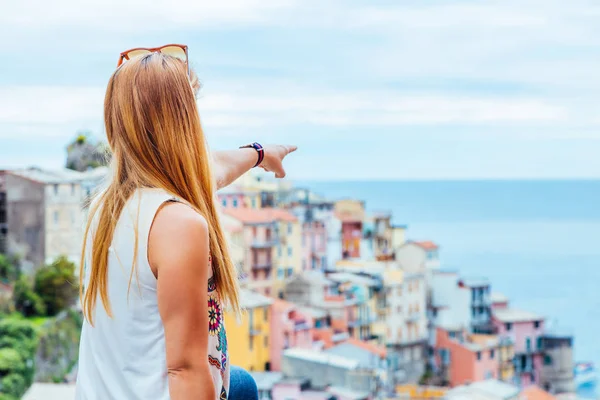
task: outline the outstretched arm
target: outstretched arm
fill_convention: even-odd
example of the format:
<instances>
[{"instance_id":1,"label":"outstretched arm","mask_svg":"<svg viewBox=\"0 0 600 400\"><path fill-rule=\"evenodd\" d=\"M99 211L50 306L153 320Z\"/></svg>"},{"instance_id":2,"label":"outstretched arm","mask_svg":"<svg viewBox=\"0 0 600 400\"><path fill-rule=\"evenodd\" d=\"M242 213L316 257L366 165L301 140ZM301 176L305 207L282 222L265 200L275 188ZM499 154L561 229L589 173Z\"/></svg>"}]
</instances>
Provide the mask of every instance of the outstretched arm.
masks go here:
<instances>
[{"instance_id":1,"label":"outstretched arm","mask_svg":"<svg viewBox=\"0 0 600 400\"><path fill-rule=\"evenodd\" d=\"M213 167L218 190L229 185L254 166L257 161L257 151L251 148L243 148L239 149L215 152L213 155L214 166ZM266 145L264 148L264 158L260 166L263 170L274 172L277 178L282 178L286 175L282 163L283 159L290 153L296 150L297 146L287 145Z\"/></svg>"}]
</instances>

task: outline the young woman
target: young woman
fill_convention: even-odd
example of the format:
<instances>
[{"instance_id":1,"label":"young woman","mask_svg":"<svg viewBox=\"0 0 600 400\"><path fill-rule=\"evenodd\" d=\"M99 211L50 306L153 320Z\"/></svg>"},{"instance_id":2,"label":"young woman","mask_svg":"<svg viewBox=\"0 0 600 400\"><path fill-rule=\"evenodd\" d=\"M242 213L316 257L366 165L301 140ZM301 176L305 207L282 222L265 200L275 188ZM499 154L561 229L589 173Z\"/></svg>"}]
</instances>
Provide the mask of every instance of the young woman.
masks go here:
<instances>
[{"instance_id":1,"label":"young woman","mask_svg":"<svg viewBox=\"0 0 600 400\"><path fill-rule=\"evenodd\" d=\"M106 133L112 152L112 179L92 204L83 247L80 278L82 303L85 320L81 334L76 399L81 400L118 400L257 399L256 385L247 372L229 366L223 313L226 308L239 313L237 274L230 259L214 201L216 188L228 184L257 164L281 178L285 175L281 161L295 146L261 146L255 143L235 151L214 154L210 159L194 98L199 86L196 76L189 68L186 46L171 45L154 49L136 49L122 53L118 68L109 80L104 107Z\"/></svg>"}]
</instances>

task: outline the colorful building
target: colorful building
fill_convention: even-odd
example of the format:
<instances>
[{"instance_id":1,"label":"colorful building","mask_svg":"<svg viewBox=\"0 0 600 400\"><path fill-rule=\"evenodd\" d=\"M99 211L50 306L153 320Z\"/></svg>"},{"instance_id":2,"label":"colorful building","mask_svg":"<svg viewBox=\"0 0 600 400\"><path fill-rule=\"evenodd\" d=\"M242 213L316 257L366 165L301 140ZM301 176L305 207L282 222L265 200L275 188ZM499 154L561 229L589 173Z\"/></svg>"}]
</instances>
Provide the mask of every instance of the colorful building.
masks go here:
<instances>
[{"instance_id":1,"label":"colorful building","mask_svg":"<svg viewBox=\"0 0 600 400\"><path fill-rule=\"evenodd\" d=\"M498 349L500 340L496 337L479 337L474 339L465 330L458 330L454 327L447 327L437 326L436 347L437 363L440 370L446 370L445 377L451 387L457 386L488 379L497 379L500 371Z\"/></svg>"},{"instance_id":2,"label":"colorful building","mask_svg":"<svg viewBox=\"0 0 600 400\"><path fill-rule=\"evenodd\" d=\"M340 200L335 203L335 215L341 222L342 258L361 258L361 244L363 237L363 225L365 218L365 210L363 201L355 200Z\"/></svg>"},{"instance_id":3,"label":"colorful building","mask_svg":"<svg viewBox=\"0 0 600 400\"><path fill-rule=\"evenodd\" d=\"M245 253L242 271L245 279L243 283L249 288L257 290L264 294L276 297L281 295L285 281L295 273L301 271L302 250L301 245L301 229L295 216L285 210L275 209L225 208L222 213L243 223L244 249Z\"/></svg>"},{"instance_id":4,"label":"colorful building","mask_svg":"<svg viewBox=\"0 0 600 400\"><path fill-rule=\"evenodd\" d=\"M510 340L514 345L515 359L514 357L515 375L515 383L523 387L539 383L540 374L542 366L542 338L544 331L544 318L529 312L508 308L494 311L492 319L494 325L497 333L500 338Z\"/></svg>"},{"instance_id":5,"label":"colorful building","mask_svg":"<svg viewBox=\"0 0 600 400\"><path fill-rule=\"evenodd\" d=\"M551 331L547 331L539 338L543 361L539 373L539 386L553 393L559 394L575 392L575 384L573 350L573 336L565 332L561 332L557 329L552 329Z\"/></svg>"},{"instance_id":6,"label":"colorful building","mask_svg":"<svg viewBox=\"0 0 600 400\"><path fill-rule=\"evenodd\" d=\"M514 371L514 367L513 363L514 355L514 347L511 341L505 338L501 339L495 335L477 334L473 334L469 336L469 340L473 343L483 346L490 345L488 343L497 342L496 352L498 359L498 370L497 379L506 382L513 383Z\"/></svg>"},{"instance_id":7,"label":"colorful building","mask_svg":"<svg viewBox=\"0 0 600 400\"><path fill-rule=\"evenodd\" d=\"M219 190L217 193L218 199L223 208L249 208L256 209L262 207L260 192L254 189L243 189L241 186L231 185Z\"/></svg>"},{"instance_id":8,"label":"colorful building","mask_svg":"<svg viewBox=\"0 0 600 400\"><path fill-rule=\"evenodd\" d=\"M373 215L373 230L372 234L374 258L382 260L393 257L393 231L391 223L391 219L392 215L391 212L381 212Z\"/></svg>"},{"instance_id":9,"label":"colorful building","mask_svg":"<svg viewBox=\"0 0 600 400\"><path fill-rule=\"evenodd\" d=\"M271 369L271 347L270 343L271 327L271 307L273 300L256 292L241 288L240 295L241 306L246 310L242 313L239 323L235 315L229 312L225 313L225 324L227 332L228 353L230 357L230 364L242 367L249 371L267 371Z\"/></svg>"},{"instance_id":10,"label":"colorful building","mask_svg":"<svg viewBox=\"0 0 600 400\"><path fill-rule=\"evenodd\" d=\"M84 216L83 205L84 194L80 183L86 176L79 172L65 169L59 170L48 170L37 168L3 172L3 192L2 199L3 213L0 230L5 249L24 256L23 272L29 273L35 268L60 256L66 256L73 262L79 263Z\"/></svg>"},{"instance_id":11,"label":"colorful building","mask_svg":"<svg viewBox=\"0 0 600 400\"><path fill-rule=\"evenodd\" d=\"M283 300L275 299L271 307L271 337L270 344L271 364L270 366L272 371L281 371L281 359L283 351L289 348L295 347L309 349L313 348L313 332L314 322L312 317L309 312L304 312L292 303Z\"/></svg>"},{"instance_id":12,"label":"colorful building","mask_svg":"<svg viewBox=\"0 0 600 400\"><path fill-rule=\"evenodd\" d=\"M302 246L303 250L302 265L302 270L323 270L327 268L327 248L328 240L326 227L323 221L315 220L310 221L306 221L302 223Z\"/></svg>"}]
</instances>

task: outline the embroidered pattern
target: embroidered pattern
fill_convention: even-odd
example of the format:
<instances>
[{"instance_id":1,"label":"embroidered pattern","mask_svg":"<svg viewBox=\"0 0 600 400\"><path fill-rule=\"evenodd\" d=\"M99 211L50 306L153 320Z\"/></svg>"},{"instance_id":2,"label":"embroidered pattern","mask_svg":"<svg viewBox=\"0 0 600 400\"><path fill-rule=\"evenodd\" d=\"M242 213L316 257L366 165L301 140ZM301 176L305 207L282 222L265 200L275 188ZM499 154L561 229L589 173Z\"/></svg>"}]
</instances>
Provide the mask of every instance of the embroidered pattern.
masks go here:
<instances>
[{"instance_id":1,"label":"embroidered pattern","mask_svg":"<svg viewBox=\"0 0 600 400\"><path fill-rule=\"evenodd\" d=\"M228 396L227 398L227 393L224 387L222 385L221 389L220 398L219 400L227 400Z\"/></svg>"},{"instance_id":2,"label":"embroidered pattern","mask_svg":"<svg viewBox=\"0 0 600 400\"><path fill-rule=\"evenodd\" d=\"M208 355L209 364L216 367L216 368L221 369L221 364L219 360L210 355Z\"/></svg>"},{"instance_id":3,"label":"embroidered pattern","mask_svg":"<svg viewBox=\"0 0 600 400\"><path fill-rule=\"evenodd\" d=\"M216 296L210 295L208 301L209 323L209 333L211 336L215 336L219 334L221 330L222 326L222 319L221 306Z\"/></svg>"}]
</instances>

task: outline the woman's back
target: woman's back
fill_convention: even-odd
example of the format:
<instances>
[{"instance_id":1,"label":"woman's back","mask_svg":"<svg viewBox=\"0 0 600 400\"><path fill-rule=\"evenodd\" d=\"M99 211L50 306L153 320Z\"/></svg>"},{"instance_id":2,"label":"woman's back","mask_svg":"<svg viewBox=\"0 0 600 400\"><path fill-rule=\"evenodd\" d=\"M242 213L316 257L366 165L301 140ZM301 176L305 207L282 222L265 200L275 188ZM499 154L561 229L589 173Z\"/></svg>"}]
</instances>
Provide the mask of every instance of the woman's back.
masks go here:
<instances>
[{"instance_id":1,"label":"woman's back","mask_svg":"<svg viewBox=\"0 0 600 400\"><path fill-rule=\"evenodd\" d=\"M164 328L158 308L157 282L148 260L148 239L155 216L164 203L175 199L162 189L142 189L136 191L126 204L117 222L108 256L107 291L113 317L107 314L99 298L96 303L93 328L86 320L82 329L77 387L77 400L110 399L170 399L169 395ZM228 391L229 377L226 349L225 331L222 322L221 305L212 280L212 270L209 270L209 282L199 282L198 285L208 285L210 318L208 351L211 370L217 398ZM95 223L87 240L88 244L85 259L86 266L90 264ZM90 279L89 268L85 268L84 289ZM133 261L137 264L131 276Z\"/></svg>"}]
</instances>

